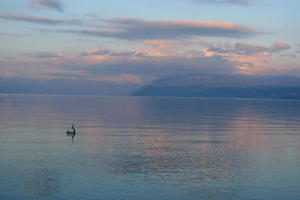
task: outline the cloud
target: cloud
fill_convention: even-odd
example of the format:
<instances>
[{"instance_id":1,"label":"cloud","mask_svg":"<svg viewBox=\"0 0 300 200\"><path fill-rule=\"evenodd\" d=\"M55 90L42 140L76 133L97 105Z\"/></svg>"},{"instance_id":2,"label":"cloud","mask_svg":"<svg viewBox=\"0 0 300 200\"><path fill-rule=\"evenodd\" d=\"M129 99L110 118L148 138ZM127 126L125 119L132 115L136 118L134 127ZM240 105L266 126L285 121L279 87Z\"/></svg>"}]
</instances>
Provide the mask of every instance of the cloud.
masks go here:
<instances>
[{"instance_id":1,"label":"cloud","mask_svg":"<svg viewBox=\"0 0 300 200\"><path fill-rule=\"evenodd\" d=\"M106 23L106 29L86 30L57 30L58 32L78 34L100 37L107 37L120 39L135 40L153 40L174 39L191 38L203 36L212 37L241 38L245 38L252 37L258 35L262 33L244 25L241 25L228 22L209 20L211 21L191 20L147 20L131 18L115 18L113 19L107 19L102 21Z\"/></svg>"},{"instance_id":2,"label":"cloud","mask_svg":"<svg viewBox=\"0 0 300 200\"><path fill-rule=\"evenodd\" d=\"M253 54L262 52L266 52L270 50L268 49L270 48L259 45L255 44L250 44L243 42L239 43L236 43L235 46L235 50L240 53L245 54Z\"/></svg>"},{"instance_id":3,"label":"cloud","mask_svg":"<svg viewBox=\"0 0 300 200\"><path fill-rule=\"evenodd\" d=\"M296 76L300 77L300 64L298 63L291 64L291 63L289 64L273 64L264 69L264 71L262 71L262 73L270 75L289 75Z\"/></svg>"},{"instance_id":4,"label":"cloud","mask_svg":"<svg viewBox=\"0 0 300 200\"><path fill-rule=\"evenodd\" d=\"M22 37L26 37L33 36L31 34L17 33L8 33L0 32L0 36L15 37L19 37L17 38Z\"/></svg>"},{"instance_id":5,"label":"cloud","mask_svg":"<svg viewBox=\"0 0 300 200\"><path fill-rule=\"evenodd\" d=\"M234 65L229 62L225 59L217 56L213 57L205 57L200 55L188 59L183 55L176 57L169 56L161 57L127 57L125 56L121 58L117 57L112 57L110 56L103 59L98 58L94 57L85 58L85 60L78 60L77 63L74 59L72 65L70 65L70 62L62 62L61 65L67 70L82 70L91 75L96 76L107 76L123 74L133 74L142 77L143 81L151 81L154 79L164 76L168 76L176 74L189 73L233 73L235 69Z\"/></svg>"},{"instance_id":6,"label":"cloud","mask_svg":"<svg viewBox=\"0 0 300 200\"><path fill-rule=\"evenodd\" d=\"M61 66L64 70L77 70L96 77L100 76L104 81L103 77L116 77L122 74L130 74L140 76L142 81L152 80L164 76L185 73L227 73L250 74L259 74L263 72L267 72L266 68L268 68L269 64L272 60L273 47L276 42L269 47L264 46L257 44L250 44L243 42L236 43L203 41L201 39L198 45L205 46L202 50L191 48L195 43L190 44L188 41L168 40L147 40L143 42L147 47L131 50L124 50L92 49L87 50L74 57L70 57L64 56L49 60L53 64Z\"/></svg>"},{"instance_id":7,"label":"cloud","mask_svg":"<svg viewBox=\"0 0 300 200\"><path fill-rule=\"evenodd\" d=\"M93 56L97 55L95 56L102 55L106 55L110 53L110 50L106 50L94 49L89 49L91 50L87 50L80 54L80 56Z\"/></svg>"},{"instance_id":8,"label":"cloud","mask_svg":"<svg viewBox=\"0 0 300 200\"><path fill-rule=\"evenodd\" d=\"M283 54L279 56L281 57L294 58L298 57L297 56L293 54Z\"/></svg>"},{"instance_id":9,"label":"cloud","mask_svg":"<svg viewBox=\"0 0 300 200\"><path fill-rule=\"evenodd\" d=\"M296 53L300 53L300 43L296 45L297 49L296 48Z\"/></svg>"},{"instance_id":10,"label":"cloud","mask_svg":"<svg viewBox=\"0 0 300 200\"><path fill-rule=\"evenodd\" d=\"M87 13L83 16L94 18L97 18L97 15L93 13Z\"/></svg>"},{"instance_id":11,"label":"cloud","mask_svg":"<svg viewBox=\"0 0 300 200\"><path fill-rule=\"evenodd\" d=\"M234 50L230 49L223 48L212 46L206 49L210 52L216 52L221 54L230 53L234 53Z\"/></svg>"},{"instance_id":12,"label":"cloud","mask_svg":"<svg viewBox=\"0 0 300 200\"><path fill-rule=\"evenodd\" d=\"M99 49L95 48L97 49L91 49L84 52L79 55L82 56L102 56L106 55L115 56L132 56L136 55L138 56L142 56L142 54L138 52L125 50L112 51L108 50Z\"/></svg>"},{"instance_id":13,"label":"cloud","mask_svg":"<svg viewBox=\"0 0 300 200\"><path fill-rule=\"evenodd\" d=\"M58 0L31 0L29 4L29 7L32 8L47 8L54 9L60 12L63 12L64 10L64 9L60 1Z\"/></svg>"},{"instance_id":14,"label":"cloud","mask_svg":"<svg viewBox=\"0 0 300 200\"><path fill-rule=\"evenodd\" d=\"M271 65L272 59L272 55L289 49L292 47L284 42L278 41L274 42L271 46L265 46L257 44L251 44L244 42L239 42L234 44L226 42L218 42L218 43L207 40L201 41L200 40L199 45L206 47L202 51L204 56L212 57L216 56L221 57L225 59L233 64L235 68L235 73L248 74L263 74L261 73L270 74L274 73L269 69L273 69ZM295 56L290 54L284 54L280 57L286 57L295 58Z\"/></svg>"},{"instance_id":15,"label":"cloud","mask_svg":"<svg viewBox=\"0 0 300 200\"><path fill-rule=\"evenodd\" d=\"M285 50L287 50L291 48L291 46L287 44L280 41L277 41L270 47L270 51L273 52L279 52Z\"/></svg>"},{"instance_id":16,"label":"cloud","mask_svg":"<svg viewBox=\"0 0 300 200\"><path fill-rule=\"evenodd\" d=\"M19 21L23 21L33 23L43 24L54 25L61 25L59 24L66 25L79 25L83 23L79 20L60 19L51 18L38 16L25 15L21 14L4 13L0 13L0 18L5 19Z\"/></svg>"},{"instance_id":17,"label":"cloud","mask_svg":"<svg viewBox=\"0 0 300 200\"><path fill-rule=\"evenodd\" d=\"M203 51L203 54L210 57L217 56L221 57L231 62L235 67L235 73L248 74L272 73L273 72L266 70L270 68L269 64L272 60L272 54L280 52L291 48L289 45L280 41L276 41L273 45L269 46L264 46L257 44L251 44L244 42L240 42L233 44L224 42L220 43L216 43L208 41L201 42L201 40L199 44L206 47Z\"/></svg>"},{"instance_id":18,"label":"cloud","mask_svg":"<svg viewBox=\"0 0 300 200\"><path fill-rule=\"evenodd\" d=\"M28 56L34 58L57 58L64 57L64 54L60 53L46 52L39 52L35 53L24 53L25 56Z\"/></svg>"},{"instance_id":19,"label":"cloud","mask_svg":"<svg viewBox=\"0 0 300 200\"><path fill-rule=\"evenodd\" d=\"M220 73L239 74L272 74L274 68L272 62L272 54L279 52L270 47L284 45L273 45L278 43L268 46L264 46L257 44L251 44L244 42L234 43L222 41L216 42L200 39L191 40L146 40L143 47L129 50L119 50L95 48L80 52L74 56L68 56L62 53L48 52L41 52L29 53L23 54L32 58L25 60L27 63L25 68L18 67L18 71L12 71L11 66L13 62L8 60L4 72L17 73L21 73L33 76L66 77L69 79L84 79L97 80L106 82L133 83L141 83L145 84L157 78L178 74L195 73L212 73L216 74ZM297 69L294 67L289 67L289 71ZM284 68L280 69L284 74Z\"/></svg>"},{"instance_id":20,"label":"cloud","mask_svg":"<svg viewBox=\"0 0 300 200\"><path fill-rule=\"evenodd\" d=\"M114 83L128 83L141 84L142 82L141 78L139 76L131 74L120 74L122 75L112 76L103 76L90 78L89 80L93 80L109 82Z\"/></svg>"},{"instance_id":21,"label":"cloud","mask_svg":"<svg viewBox=\"0 0 300 200\"><path fill-rule=\"evenodd\" d=\"M171 40L167 41L145 41L146 48L131 50L133 51L119 50L91 49L85 51L74 57L62 57L52 62L63 67L66 70L77 70L84 71L88 74L101 77L105 76L118 76L122 74L132 74L143 78L140 79L147 82L160 77L183 73L191 73L195 72L200 73L233 73L235 69L234 65L227 59L220 56L211 56L213 57L204 56L201 51L196 51L192 54L180 48L183 44ZM167 52L166 49L172 49L171 52Z\"/></svg>"},{"instance_id":22,"label":"cloud","mask_svg":"<svg viewBox=\"0 0 300 200\"><path fill-rule=\"evenodd\" d=\"M193 2L200 3L206 3L219 4L223 4L228 5L226 4L241 5L251 5L257 1L255 0L193 0Z\"/></svg>"},{"instance_id":23,"label":"cloud","mask_svg":"<svg viewBox=\"0 0 300 200\"><path fill-rule=\"evenodd\" d=\"M214 42L211 41L206 39L201 39L196 42L201 46L210 47L208 46L213 46Z\"/></svg>"},{"instance_id":24,"label":"cloud","mask_svg":"<svg viewBox=\"0 0 300 200\"><path fill-rule=\"evenodd\" d=\"M273 45L269 47L260 45L258 44L251 44L244 42L239 42L234 45L234 47L230 46L225 47L217 47L213 44L209 47L210 51L213 51L221 53L226 53L233 52L238 54L247 55L255 54L260 53L264 53L262 52L269 53L275 53L283 51L291 48L289 45L280 41L276 41Z\"/></svg>"},{"instance_id":25,"label":"cloud","mask_svg":"<svg viewBox=\"0 0 300 200\"><path fill-rule=\"evenodd\" d=\"M69 25L74 26L76 25L95 29L78 29L70 30L66 29L48 30L43 30L45 31L55 33L60 33L77 34L89 36L131 40L160 40L185 39L205 36L210 37L237 38L247 38L263 34L263 33L244 25L241 25L228 22L208 20L209 21L193 20L147 20L131 18L119 18L99 20L95 22L91 23L87 20L61 19L37 16L9 13L0 13L0 19L5 19L9 20L22 21L33 23L51 25Z\"/></svg>"},{"instance_id":26,"label":"cloud","mask_svg":"<svg viewBox=\"0 0 300 200\"><path fill-rule=\"evenodd\" d=\"M266 67L271 60L272 59L272 55L268 48L260 45L254 44L250 44L243 42L233 44L226 42L213 43L206 42L207 46L202 51L203 55L207 57L220 57L224 59L228 62L231 63L234 69L234 73L243 74L257 74Z\"/></svg>"},{"instance_id":27,"label":"cloud","mask_svg":"<svg viewBox=\"0 0 300 200\"><path fill-rule=\"evenodd\" d=\"M128 50L116 50L100 49L96 48L87 50L81 53L80 53L78 57L85 57L99 60L101 57L101 59L111 57L133 57L136 59L140 57L155 57L172 56L176 56L179 49L183 49L187 45L184 41L170 40L145 40L143 43L148 47L144 49Z\"/></svg>"},{"instance_id":28,"label":"cloud","mask_svg":"<svg viewBox=\"0 0 300 200\"><path fill-rule=\"evenodd\" d=\"M145 56L158 56L156 57L163 56L175 56L181 51L179 50L184 50L189 44L189 42L180 40L146 40L145 39L144 44L150 47L139 51L140 52Z\"/></svg>"}]
</instances>

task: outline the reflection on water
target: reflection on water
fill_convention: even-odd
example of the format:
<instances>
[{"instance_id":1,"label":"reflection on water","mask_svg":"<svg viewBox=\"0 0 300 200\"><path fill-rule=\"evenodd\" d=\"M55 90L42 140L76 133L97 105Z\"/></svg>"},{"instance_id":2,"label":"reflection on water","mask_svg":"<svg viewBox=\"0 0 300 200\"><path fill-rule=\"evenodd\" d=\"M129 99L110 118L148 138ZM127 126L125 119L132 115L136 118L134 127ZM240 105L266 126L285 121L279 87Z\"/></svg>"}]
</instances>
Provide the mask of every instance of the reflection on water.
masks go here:
<instances>
[{"instance_id":1,"label":"reflection on water","mask_svg":"<svg viewBox=\"0 0 300 200\"><path fill-rule=\"evenodd\" d=\"M56 175L54 171L50 171L49 169L32 169L32 171L27 172L25 176L24 177L24 181L26 193L27 193L33 196L50 196L58 193L59 191L59 185L57 173Z\"/></svg>"},{"instance_id":2,"label":"reflection on water","mask_svg":"<svg viewBox=\"0 0 300 200\"><path fill-rule=\"evenodd\" d=\"M173 199L299 199L300 151L299 139L300 117L299 101L249 100L239 100L172 98L99 97L89 96L62 96L0 95L0 199L7 199ZM65 130L74 122L78 133L73 141L65 135Z\"/></svg>"}]
</instances>

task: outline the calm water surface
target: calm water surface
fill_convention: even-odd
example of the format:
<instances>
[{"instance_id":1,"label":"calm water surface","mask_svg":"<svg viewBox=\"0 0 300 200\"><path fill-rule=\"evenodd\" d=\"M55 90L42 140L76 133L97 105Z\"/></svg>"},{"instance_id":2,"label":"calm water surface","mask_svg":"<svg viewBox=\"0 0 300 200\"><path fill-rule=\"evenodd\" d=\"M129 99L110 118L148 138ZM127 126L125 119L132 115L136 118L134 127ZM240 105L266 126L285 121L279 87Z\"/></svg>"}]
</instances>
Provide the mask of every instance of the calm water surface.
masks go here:
<instances>
[{"instance_id":1,"label":"calm water surface","mask_svg":"<svg viewBox=\"0 0 300 200\"><path fill-rule=\"evenodd\" d=\"M0 95L0 199L8 200L13 199L55 199L120 200L124 199L135 200L251 200L300 200L300 101L248 100L199 99L185 98L148 98L126 97L12 95ZM79 134L73 140L64 133L70 127L73 122Z\"/></svg>"}]
</instances>

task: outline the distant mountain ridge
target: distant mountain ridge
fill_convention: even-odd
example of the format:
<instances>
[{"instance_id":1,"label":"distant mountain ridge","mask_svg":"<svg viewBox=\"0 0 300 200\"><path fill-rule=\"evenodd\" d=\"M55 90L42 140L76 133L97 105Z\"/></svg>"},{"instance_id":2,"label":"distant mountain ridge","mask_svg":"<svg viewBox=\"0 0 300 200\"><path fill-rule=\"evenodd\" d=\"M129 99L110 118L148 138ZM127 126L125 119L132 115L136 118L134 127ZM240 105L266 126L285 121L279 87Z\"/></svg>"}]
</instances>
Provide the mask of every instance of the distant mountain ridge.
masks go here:
<instances>
[{"instance_id":1,"label":"distant mountain ridge","mask_svg":"<svg viewBox=\"0 0 300 200\"><path fill-rule=\"evenodd\" d=\"M30 94L51 94L84 95L93 95L116 96L127 96L129 95L138 88L142 86L138 84L124 83L111 83L103 81L77 80L51 79L53 80L40 79L14 78L0 78L0 93Z\"/></svg>"},{"instance_id":2,"label":"distant mountain ridge","mask_svg":"<svg viewBox=\"0 0 300 200\"><path fill-rule=\"evenodd\" d=\"M152 85L186 86L194 86L199 85L207 87L233 87L240 86L238 87L245 86L243 87L252 86L300 86L300 78L292 76L264 76L242 75L236 75L214 74L189 74L185 75L178 75L169 77L162 79L160 79L153 81Z\"/></svg>"},{"instance_id":3,"label":"distant mountain ridge","mask_svg":"<svg viewBox=\"0 0 300 200\"><path fill-rule=\"evenodd\" d=\"M300 99L300 78L292 76L261 76L239 75L211 74L189 74L185 75L177 75L154 81L150 85L140 88L131 95L136 96L167 96L190 97L213 97L236 98L269 98Z\"/></svg>"}]
</instances>

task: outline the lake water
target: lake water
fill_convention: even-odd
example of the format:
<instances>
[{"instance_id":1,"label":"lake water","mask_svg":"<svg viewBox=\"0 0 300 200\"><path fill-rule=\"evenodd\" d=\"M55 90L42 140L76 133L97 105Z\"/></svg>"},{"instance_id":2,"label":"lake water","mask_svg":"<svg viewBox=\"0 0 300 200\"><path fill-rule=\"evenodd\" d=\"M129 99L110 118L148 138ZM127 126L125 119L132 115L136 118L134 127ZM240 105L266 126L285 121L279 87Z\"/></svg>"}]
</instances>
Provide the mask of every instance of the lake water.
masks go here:
<instances>
[{"instance_id":1,"label":"lake water","mask_svg":"<svg viewBox=\"0 0 300 200\"><path fill-rule=\"evenodd\" d=\"M39 199L106 200L235 200L300 200L300 101L266 100L239 100L183 98L155 98L76 96L10 95L0 95L0 199L8 200L13 199L35 200ZM64 132L74 123L78 133L73 141Z\"/></svg>"}]
</instances>

